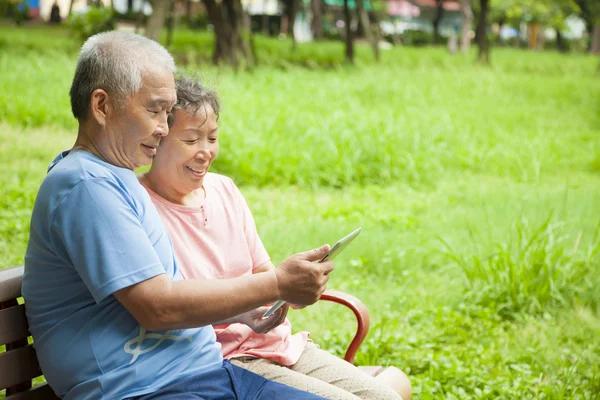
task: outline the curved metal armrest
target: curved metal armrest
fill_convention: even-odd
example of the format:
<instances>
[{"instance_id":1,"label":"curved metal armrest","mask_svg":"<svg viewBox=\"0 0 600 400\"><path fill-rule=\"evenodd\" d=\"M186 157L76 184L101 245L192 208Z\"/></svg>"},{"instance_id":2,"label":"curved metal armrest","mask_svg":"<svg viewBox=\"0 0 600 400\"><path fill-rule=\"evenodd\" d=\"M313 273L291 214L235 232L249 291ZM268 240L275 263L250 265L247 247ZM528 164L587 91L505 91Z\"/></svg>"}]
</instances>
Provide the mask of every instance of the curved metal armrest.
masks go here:
<instances>
[{"instance_id":1,"label":"curved metal armrest","mask_svg":"<svg viewBox=\"0 0 600 400\"><path fill-rule=\"evenodd\" d=\"M320 300L329 301L343 305L351 309L355 315L358 322L357 331L346 352L344 359L348 362L353 364L357 350L366 337L369 329L370 321L367 307L358 299L355 297L346 293L334 290L327 290L321 295Z\"/></svg>"}]
</instances>

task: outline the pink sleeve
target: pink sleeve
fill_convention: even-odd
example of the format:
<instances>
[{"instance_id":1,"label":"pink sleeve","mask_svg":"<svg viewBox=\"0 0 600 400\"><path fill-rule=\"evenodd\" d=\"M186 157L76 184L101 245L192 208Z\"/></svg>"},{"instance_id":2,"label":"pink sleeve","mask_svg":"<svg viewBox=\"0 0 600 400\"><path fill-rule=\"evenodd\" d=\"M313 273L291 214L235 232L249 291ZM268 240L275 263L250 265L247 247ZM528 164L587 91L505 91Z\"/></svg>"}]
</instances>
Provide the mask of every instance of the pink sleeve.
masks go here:
<instances>
[{"instance_id":1,"label":"pink sleeve","mask_svg":"<svg viewBox=\"0 0 600 400\"><path fill-rule=\"evenodd\" d=\"M249 208L245 199L242 194L232 181L234 187L234 191L238 196L238 202L241 213L242 222L249 251L252 259L253 268L254 270L270 260L270 257L263 244L258 234L253 216Z\"/></svg>"}]
</instances>

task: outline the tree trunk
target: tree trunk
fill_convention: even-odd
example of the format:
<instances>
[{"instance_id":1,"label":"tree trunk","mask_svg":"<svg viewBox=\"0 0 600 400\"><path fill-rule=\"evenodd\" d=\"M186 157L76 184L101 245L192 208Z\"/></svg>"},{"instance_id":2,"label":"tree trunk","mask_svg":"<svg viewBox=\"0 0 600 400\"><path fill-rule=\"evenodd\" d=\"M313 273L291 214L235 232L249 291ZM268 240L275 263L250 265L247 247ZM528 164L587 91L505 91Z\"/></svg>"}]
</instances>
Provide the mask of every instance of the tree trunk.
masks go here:
<instances>
[{"instance_id":1,"label":"tree trunk","mask_svg":"<svg viewBox=\"0 0 600 400\"><path fill-rule=\"evenodd\" d=\"M174 29L175 21L175 10L176 0L169 0L170 3L168 12L167 17L167 34L166 47L168 48L171 46L172 42L172 38Z\"/></svg>"},{"instance_id":2,"label":"tree trunk","mask_svg":"<svg viewBox=\"0 0 600 400\"><path fill-rule=\"evenodd\" d=\"M374 36L370 24L369 17L364 8L363 0L356 0L357 12L358 19L360 23L359 26L362 25L364 32L365 36L373 48L375 59L379 62L379 52L377 40ZM360 27L357 31L360 32Z\"/></svg>"},{"instance_id":3,"label":"tree trunk","mask_svg":"<svg viewBox=\"0 0 600 400\"><path fill-rule=\"evenodd\" d=\"M563 36L559 28L555 28L556 34L556 46L558 51L564 53L568 51L568 48Z\"/></svg>"},{"instance_id":4,"label":"tree trunk","mask_svg":"<svg viewBox=\"0 0 600 400\"><path fill-rule=\"evenodd\" d=\"M590 53L595 54L600 54L600 24L595 24L593 28L593 31L591 39Z\"/></svg>"},{"instance_id":5,"label":"tree trunk","mask_svg":"<svg viewBox=\"0 0 600 400\"><path fill-rule=\"evenodd\" d=\"M531 50L535 49L537 45L538 33L538 24L536 23L532 23L528 26L529 40L528 48Z\"/></svg>"},{"instance_id":6,"label":"tree trunk","mask_svg":"<svg viewBox=\"0 0 600 400\"><path fill-rule=\"evenodd\" d=\"M443 6L443 1L445 0L436 0L436 12L434 18L432 22L433 26L434 44L438 44L441 43L441 37L439 33L439 26L443 16L444 11Z\"/></svg>"},{"instance_id":7,"label":"tree trunk","mask_svg":"<svg viewBox=\"0 0 600 400\"><path fill-rule=\"evenodd\" d=\"M251 32L246 27L244 20L244 11L242 5L241 0L223 0L226 6L232 33L232 42L234 45L234 50L238 52L246 62L248 67L254 67L254 60L250 42Z\"/></svg>"},{"instance_id":8,"label":"tree trunk","mask_svg":"<svg viewBox=\"0 0 600 400\"><path fill-rule=\"evenodd\" d=\"M375 9L373 9L374 29L374 42L375 58L378 63L380 60L380 54L379 43L381 42L382 38L382 33L380 23L380 17L378 13Z\"/></svg>"},{"instance_id":9,"label":"tree trunk","mask_svg":"<svg viewBox=\"0 0 600 400\"><path fill-rule=\"evenodd\" d=\"M294 53L297 47L297 42L295 32L295 22L297 14L299 8L299 4L300 0L290 0L289 23L288 27L289 33L292 39L292 50Z\"/></svg>"},{"instance_id":10,"label":"tree trunk","mask_svg":"<svg viewBox=\"0 0 600 400\"><path fill-rule=\"evenodd\" d=\"M345 27L346 35L345 39L346 45L345 52L346 60L351 63L353 63L354 59L353 35L352 33L351 24L352 20L348 3L348 0L344 0L344 5Z\"/></svg>"},{"instance_id":11,"label":"tree trunk","mask_svg":"<svg viewBox=\"0 0 600 400\"><path fill-rule=\"evenodd\" d=\"M485 64L490 64L489 49L489 43L486 31L486 27L487 15L489 11L489 0L480 0L480 11L476 31L478 46L478 60Z\"/></svg>"},{"instance_id":12,"label":"tree trunk","mask_svg":"<svg viewBox=\"0 0 600 400\"><path fill-rule=\"evenodd\" d=\"M314 39L320 39L323 37L322 22L322 17L321 0L311 0L311 5L312 19L311 23Z\"/></svg>"},{"instance_id":13,"label":"tree trunk","mask_svg":"<svg viewBox=\"0 0 600 400\"><path fill-rule=\"evenodd\" d=\"M139 32L141 25L142 27L143 17L144 19L143 9L146 3L146 1L144 0L142 0L140 7L140 8L137 13L136 18L135 24L135 28L134 32L137 33Z\"/></svg>"},{"instance_id":14,"label":"tree trunk","mask_svg":"<svg viewBox=\"0 0 600 400\"><path fill-rule=\"evenodd\" d=\"M163 27L169 6L169 0L150 0L152 7L152 13L148 19L146 26L146 36L149 38L158 42L160 38L161 31Z\"/></svg>"},{"instance_id":15,"label":"tree trunk","mask_svg":"<svg viewBox=\"0 0 600 400\"><path fill-rule=\"evenodd\" d=\"M215 37L215 45L213 55L213 61L216 65L221 61L227 61L236 71L239 67L241 59L245 60L247 67L254 67L255 61L251 44L251 34L244 20L244 13L240 0L223 0L218 2L215 0L203 0L209 19L214 27Z\"/></svg>"},{"instance_id":16,"label":"tree trunk","mask_svg":"<svg viewBox=\"0 0 600 400\"><path fill-rule=\"evenodd\" d=\"M192 0L185 0L185 10L188 29L192 27L192 4L193 6Z\"/></svg>"},{"instance_id":17,"label":"tree trunk","mask_svg":"<svg viewBox=\"0 0 600 400\"><path fill-rule=\"evenodd\" d=\"M470 33L472 25L473 15L471 4L471 0L460 0L460 6L462 21L461 43L460 48L462 53L467 53L470 47Z\"/></svg>"},{"instance_id":18,"label":"tree trunk","mask_svg":"<svg viewBox=\"0 0 600 400\"><path fill-rule=\"evenodd\" d=\"M70 16L72 14L72 10L73 6L75 0L70 0L68 12L68 16Z\"/></svg>"},{"instance_id":19,"label":"tree trunk","mask_svg":"<svg viewBox=\"0 0 600 400\"><path fill-rule=\"evenodd\" d=\"M133 6L133 0L127 0L127 13L129 14L133 12L134 11Z\"/></svg>"},{"instance_id":20,"label":"tree trunk","mask_svg":"<svg viewBox=\"0 0 600 400\"><path fill-rule=\"evenodd\" d=\"M543 50L545 45L545 26L543 25L539 25L537 33L537 37L535 49L537 51Z\"/></svg>"}]
</instances>

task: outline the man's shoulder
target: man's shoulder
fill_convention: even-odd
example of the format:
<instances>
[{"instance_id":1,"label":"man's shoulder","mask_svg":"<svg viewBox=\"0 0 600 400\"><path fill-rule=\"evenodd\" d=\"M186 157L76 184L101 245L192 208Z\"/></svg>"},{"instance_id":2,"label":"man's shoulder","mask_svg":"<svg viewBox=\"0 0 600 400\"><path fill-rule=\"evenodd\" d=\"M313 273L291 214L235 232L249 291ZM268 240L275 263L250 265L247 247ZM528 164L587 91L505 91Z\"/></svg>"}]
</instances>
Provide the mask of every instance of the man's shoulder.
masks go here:
<instances>
[{"instance_id":1,"label":"man's shoulder","mask_svg":"<svg viewBox=\"0 0 600 400\"><path fill-rule=\"evenodd\" d=\"M72 152L58 161L53 163L46 178L52 180L63 180L70 177L67 181L76 180L83 180L97 178L115 178L115 173L108 165L95 157L83 152Z\"/></svg>"},{"instance_id":2,"label":"man's shoulder","mask_svg":"<svg viewBox=\"0 0 600 400\"><path fill-rule=\"evenodd\" d=\"M107 197L102 194L119 193L129 201L131 197L131 183L127 180L132 179L137 183L134 172L129 170L129 174L116 171L106 164L84 154L77 152L65 157L55 164L48 173L41 185L36 202L45 208L43 204L47 205L48 211L52 212L58 208L61 204L69 206L79 201L79 197L87 195L83 192L94 193L97 201ZM78 203L78 207L83 207L90 204Z\"/></svg>"}]
</instances>

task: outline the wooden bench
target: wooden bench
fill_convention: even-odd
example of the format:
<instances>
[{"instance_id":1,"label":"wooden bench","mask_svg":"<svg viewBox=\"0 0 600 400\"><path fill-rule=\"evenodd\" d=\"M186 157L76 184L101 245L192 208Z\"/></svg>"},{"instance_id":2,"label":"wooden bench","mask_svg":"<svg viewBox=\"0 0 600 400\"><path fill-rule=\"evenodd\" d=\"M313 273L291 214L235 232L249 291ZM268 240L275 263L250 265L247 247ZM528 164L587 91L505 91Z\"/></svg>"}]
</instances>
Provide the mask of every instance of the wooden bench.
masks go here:
<instances>
[{"instance_id":1,"label":"wooden bench","mask_svg":"<svg viewBox=\"0 0 600 400\"><path fill-rule=\"evenodd\" d=\"M32 379L42 376L42 372L39 365L34 348L28 341L30 335L25 314L25 304L19 304L17 299L21 297L21 286L23 274L23 266L0 270L0 346L5 345L6 349L0 356L0 392L6 388L6 400L55 400L59 399L46 383L32 387ZM350 363L354 363L356 352L368 333L369 325L369 317L367 309L364 304L354 297L338 291L329 290L322 295L321 300L329 301L344 305L352 310L357 320L357 330L343 358ZM382 367L359 367L374 377L383 371Z\"/></svg>"}]
</instances>

